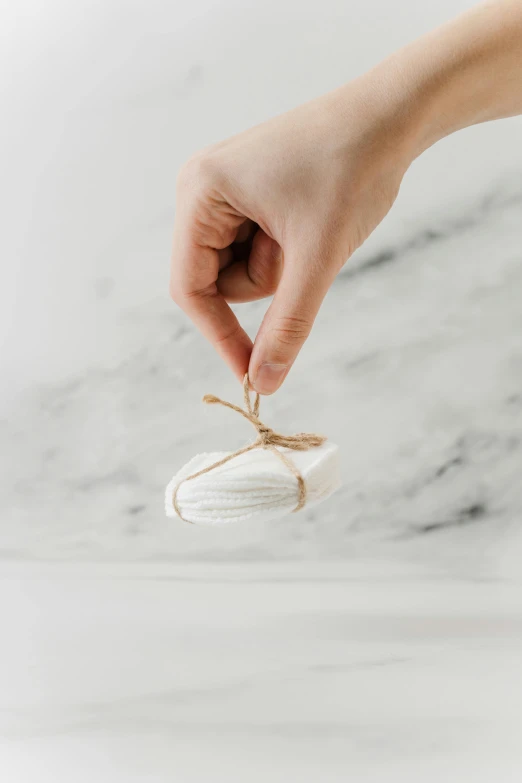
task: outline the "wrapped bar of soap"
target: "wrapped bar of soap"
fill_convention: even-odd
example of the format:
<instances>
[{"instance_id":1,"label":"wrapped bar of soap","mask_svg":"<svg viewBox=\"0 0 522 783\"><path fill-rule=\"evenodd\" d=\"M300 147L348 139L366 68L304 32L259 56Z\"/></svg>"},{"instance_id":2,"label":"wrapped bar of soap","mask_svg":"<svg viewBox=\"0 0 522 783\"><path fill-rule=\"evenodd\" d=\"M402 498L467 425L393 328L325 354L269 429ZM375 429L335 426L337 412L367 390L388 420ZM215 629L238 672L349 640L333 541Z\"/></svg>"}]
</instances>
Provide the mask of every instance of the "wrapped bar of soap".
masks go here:
<instances>
[{"instance_id":1,"label":"wrapped bar of soap","mask_svg":"<svg viewBox=\"0 0 522 783\"><path fill-rule=\"evenodd\" d=\"M177 514L173 504L173 494L178 484L177 503L183 519L200 525L217 525L254 519L266 521L281 517L294 510L299 503L299 487L295 476L271 450L257 448L241 454L208 472L201 474L190 481L182 481L188 476L221 460L230 454L225 452L199 454L182 467L167 486L165 502L167 516L176 518ZM282 453L294 463L306 485L306 507L325 499L340 486L339 451L335 444L328 442L305 451L293 451L289 449L281 449Z\"/></svg>"},{"instance_id":2,"label":"wrapped bar of soap","mask_svg":"<svg viewBox=\"0 0 522 783\"><path fill-rule=\"evenodd\" d=\"M167 516L202 525L219 525L251 519L272 520L316 503L326 498L340 486L339 448L319 435L308 433L287 436L279 434L263 424L259 418L259 395L256 395L254 405L251 404L248 379L244 378L245 410L211 395L206 395L203 400L208 403L218 403L238 412L253 424L258 433L256 441L235 452L206 453L197 455L176 473L166 488L165 505Z\"/></svg>"}]
</instances>

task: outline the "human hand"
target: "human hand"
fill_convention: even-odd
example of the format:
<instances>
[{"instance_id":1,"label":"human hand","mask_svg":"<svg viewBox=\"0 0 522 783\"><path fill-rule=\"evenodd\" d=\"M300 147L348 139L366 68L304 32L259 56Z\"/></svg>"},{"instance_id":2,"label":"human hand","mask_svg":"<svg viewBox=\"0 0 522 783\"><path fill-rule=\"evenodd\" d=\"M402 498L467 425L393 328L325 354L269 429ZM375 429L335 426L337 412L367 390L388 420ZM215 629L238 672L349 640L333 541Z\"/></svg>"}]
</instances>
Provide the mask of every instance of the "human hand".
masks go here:
<instances>
[{"instance_id":1,"label":"human hand","mask_svg":"<svg viewBox=\"0 0 522 783\"><path fill-rule=\"evenodd\" d=\"M341 267L387 213L394 200L409 160L400 128L400 114L388 99L385 81L366 77L199 153L188 162L179 175L170 293L241 379L248 370L252 386L263 395L278 389L308 335L323 299ZM255 300L275 294L253 345L228 304Z\"/></svg>"},{"instance_id":2,"label":"human hand","mask_svg":"<svg viewBox=\"0 0 522 783\"><path fill-rule=\"evenodd\" d=\"M425 149L448 134L472 124L522 113L522 3L518 0L490 0L405 47L365 75L331 93L199 153L186 164L179 176L171 280L171 296L189 315L241 380L248 369L252 386L261 393L270 394L280 386L309 333L326 292L345 262L389 211L409 163ZM275 294L253 344L227 303L250 301Z\"/></svg>"}]
</instances>

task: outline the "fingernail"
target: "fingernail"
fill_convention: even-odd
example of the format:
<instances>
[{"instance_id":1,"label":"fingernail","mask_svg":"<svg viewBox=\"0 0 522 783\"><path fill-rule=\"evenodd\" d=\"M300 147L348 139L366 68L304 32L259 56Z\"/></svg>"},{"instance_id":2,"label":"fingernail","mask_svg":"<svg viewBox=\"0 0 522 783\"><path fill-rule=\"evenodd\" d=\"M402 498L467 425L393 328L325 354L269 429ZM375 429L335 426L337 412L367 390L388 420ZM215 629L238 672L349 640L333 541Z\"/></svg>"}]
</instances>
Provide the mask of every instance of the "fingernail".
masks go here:
<instances>
[{"instance_id":1,"label":"fingernail","mask_svg":"<svg viewBox=\"0 0 522 783\"><path fill-rule=\"evenodd\" d=\"M261 394L270 394L277 390L283 379L288 369L287 365L282 364L262 363L258 369L255 375L253 382L254 389Z\"/></svg>"}]
</instances>

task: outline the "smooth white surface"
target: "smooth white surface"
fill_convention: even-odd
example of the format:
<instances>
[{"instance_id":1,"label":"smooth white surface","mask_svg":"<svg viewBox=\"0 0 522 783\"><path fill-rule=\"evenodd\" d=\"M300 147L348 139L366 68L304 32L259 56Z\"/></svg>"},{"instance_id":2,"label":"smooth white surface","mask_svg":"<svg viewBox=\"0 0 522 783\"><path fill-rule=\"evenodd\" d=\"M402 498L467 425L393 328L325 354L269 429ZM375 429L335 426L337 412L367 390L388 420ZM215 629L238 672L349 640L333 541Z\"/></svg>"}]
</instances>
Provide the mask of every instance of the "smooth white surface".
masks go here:
<instances>
[{"instance_id":1,"label":"smooth white surface","mask_svg":"<svg viewBox=\"0 0 522 783\"><path fill-rule=\"evenodd\" d=\"M3 566L1 576L2 641L0 747L3 777L11 783L89 783L93 780L114 783L251 783L295 781L337 783L347 781L449 783L514 783L522 777L522 696L520 665L522 654L522 585L518 582L452 578L435 569L363 561L357 564L202 565L182 566Z\"/></svg>"}]
</instances>

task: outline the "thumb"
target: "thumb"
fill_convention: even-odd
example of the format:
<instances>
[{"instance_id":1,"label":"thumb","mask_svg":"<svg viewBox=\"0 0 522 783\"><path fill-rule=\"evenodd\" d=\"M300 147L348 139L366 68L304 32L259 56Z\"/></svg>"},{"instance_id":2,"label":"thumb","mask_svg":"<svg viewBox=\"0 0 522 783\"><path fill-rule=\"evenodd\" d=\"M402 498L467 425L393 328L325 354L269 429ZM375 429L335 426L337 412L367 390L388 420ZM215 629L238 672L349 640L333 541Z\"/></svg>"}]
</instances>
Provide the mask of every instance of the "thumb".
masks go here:
<instances>
[{"instance_id":1,"label":"thumb","mask_svg":"<svg viewBox=\"0 0 522 783\"><path fill-rule=\"evenodd\" d=\"M309 335L318 311L332 281L328 266L317 259L290 254L284 261L283 273L274 298L264 318L255 341L249 364L249 377L254 390L262 394L271 394L279 388Z\"/></svg>"}]
</instances>

